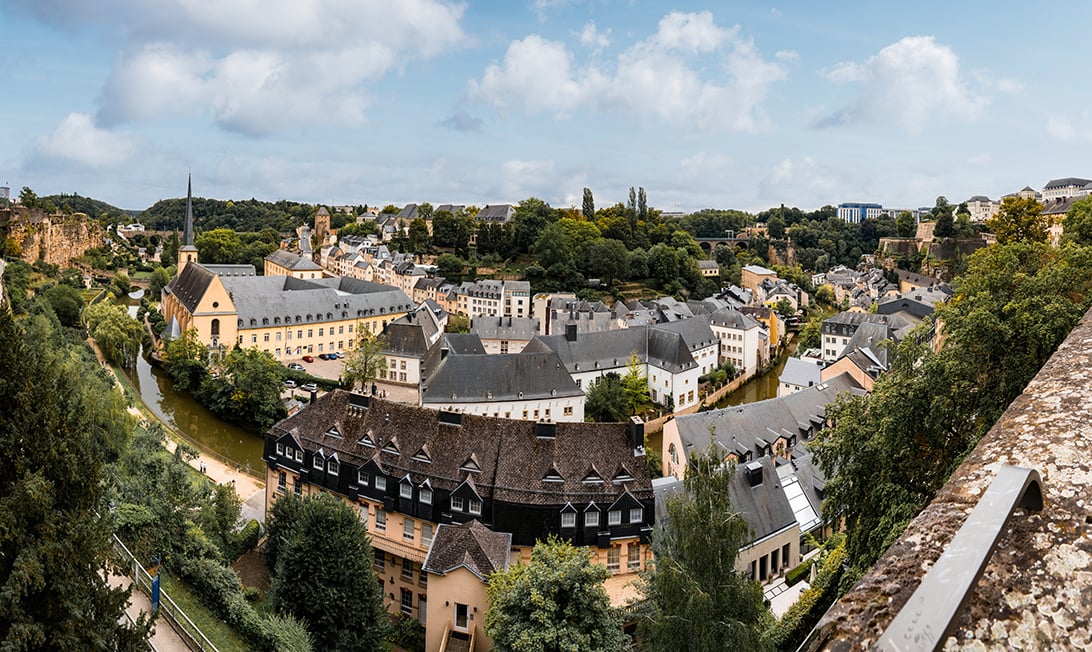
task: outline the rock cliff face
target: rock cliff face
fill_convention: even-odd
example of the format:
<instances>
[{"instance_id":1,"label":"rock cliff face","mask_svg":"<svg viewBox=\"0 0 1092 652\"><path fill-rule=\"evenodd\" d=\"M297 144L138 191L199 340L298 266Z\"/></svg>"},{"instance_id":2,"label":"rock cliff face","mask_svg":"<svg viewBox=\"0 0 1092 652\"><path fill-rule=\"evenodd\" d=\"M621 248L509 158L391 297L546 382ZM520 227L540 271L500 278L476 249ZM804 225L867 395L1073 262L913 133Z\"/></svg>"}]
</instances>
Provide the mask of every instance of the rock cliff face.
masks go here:
<instances>
[{"instance_id":1,"label":"rock cliff face","mask_svg":"<svg viewBox=\"0 0 1092 652\"><path fill-rule=\"evenodd\" d=\"M0 212L0 229L4 238L12 238L21 250L20 258L29 264L39 260L64 267L70 266L72 260L84 254L88 249L104 245L104 233L100 224L81 212L70 215L57 214L50 216L36 210L15 207Z\"/></svg>"}]
</instances>

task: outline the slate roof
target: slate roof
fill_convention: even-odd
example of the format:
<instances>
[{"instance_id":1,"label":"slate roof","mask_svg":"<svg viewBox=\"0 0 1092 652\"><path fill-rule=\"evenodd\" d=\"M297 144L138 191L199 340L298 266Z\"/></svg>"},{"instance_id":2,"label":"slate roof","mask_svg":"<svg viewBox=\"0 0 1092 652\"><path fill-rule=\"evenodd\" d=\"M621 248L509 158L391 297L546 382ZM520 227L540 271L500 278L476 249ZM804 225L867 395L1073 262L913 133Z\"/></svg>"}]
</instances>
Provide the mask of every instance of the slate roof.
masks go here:
<instances>
[{"instance_id":1,"label":"slate roof","mask_svg":"<svg viewBox=\"0 0 1092 652\"><path fill-rule=\"evenodd\" d=\"M266 260L285 268L295 271L322 271L321 267L308 257L293 253L284 249L278 249L264 258Z\"/></svg>"},{"instance_id":2,"label":"slate roof","mask_svg":"<svg viewBox=\"0 0 1092 652\"><path fill-rule=\"evenodd\" d=\"M472 354L448 355L422 384L421 398L422 404L474 403L542 399L546 398L584 396L563 366L555 353L542 353L522 353L506 355Z\"/></svg>"},{"instance_id":3,"label":"slate roof","mask_svg":"<svg viewBox=\"0 0 1092 652\"><path fill-rule=\"evenodd\" d=\"M418 205L414 203L411 203L404 206L396 215L396 219L406 220L408 221L416 218L419 216Z\"/></svg>"},{"instance_id":4,"label":"slate roof","mask_svg":"<svg viewBox=\"0 0 1092 652\"><path fill-rule=\"evenodd\" d=\"M428 351L428 343L421 324L396 321L388 324L384 334L386 343L382 351L388 354L423 358Z\"/></svg>"},{"instance_id":5,"label":"slate roof","mask_svg":"<svg viewBox=\"0 0 1092 652\"><path fill-rule=\"evenodd\" d=\"M777 275L775 271L769 269L759 265L747 265L742 268L742 270L751 272L757 275L771 275L775 276Z\"/></svg>"},{"instance_id":6,"label":"slate roof","mask_svg":"<svg viewBox=\"0 0 1092 652\"><path fill-rule=\"evenodd\" d=\"M689 455L691 450L701 450L708 445L710 438L709 426L713 426L713 439L726 453L749 451L757 457L756 440L760 438L771 444L779 436L802 438L805 433L818 430L822 421L826 405L834 401L838 395L847 392L857 396L865 394L848 374L841 374L828 381L789 395L722 409L680 416L675 419L684 448L683 455Z\"/></svg>"},{"instance_id":7,"label":"slate roof","mask_svg":"<svg viewBox=\"0 0 1092 652\"><path fill-rule=\"evenodd\" d=\"M575 341L569 341L565 335L540 336L529 342L528 347L537 347L536 342L557 353L569 373L624 367L633 351L643 361L674 373L678 373L697 366L684 339L680 333L658 327L636 326L631 328L601 332L579 333ZM543 350L540 348L529 348L524 351Z\"/></svg>"},{"instance_id":8,"label":"slate roof","mask_svg":"<svg viewBox=\"0 0 1092 652\"><path fill-rule=\"evenodd\" d=\"M414 309L413 303L401 289L351 278L331 278L307 280L284 276L258 276L254 277L225 277L220 280L231 295L244 328L261 324L262 318L268 318L271 326L278 317L282 324L287 318L293 324L305 324L403 312ZM259 324L249 324L253 318Z\"/></svg>"},{"instance_id":9,"label":"slate roof","mask_svg":"<svg viewBox=\"0 0 1092 652\"><path fill-rule=\"evenodd\" d=\"M479 221L498 222L506 222L511 220L514 214L515 210L513 206L508 204L502 204L498 205L487 205L480 210L475 218Z\"/></svg>"},{"instance_id":10,"label":"slate roof","mask_svg":"<svg viewBox=\"0 0 1092 652\"><path fill-rule=\"evenodd\" d=\"M198 263L188 263L165 287L166 292L177 297L184 307L192 314L215 277L213 273Z\"/></svg>"},{"instance_id":11,"label":"slate roof","mask_svg":"<svg viewBox=\"0 0 1092 652\"><path fill-rule=\"evenodd\" d=\"M1092 183L1089 179L1069 177L1070 178L1064 178L1051 180L1045 185L1044 189L1048 189L1068 187L1082 187L1089 183Z\"/></svg>"},{"instance_id":12,"label":"slate roof","mask_svg":"<svg viewBox=\"0 0 1092 652\"><path fill-rule=\"evenodd\" d=\"M324 395L304 409L275 425L266 436L277 438L291 432L307 450L337 452L340 462L358 466L375 459L389 476L409 475L415 484L428 479L434 489L451 492L470 477L480 497L508 503L562 507L568 503L611 503L626 491L639 501L653 498L650 479L645 456L634 456L625 423L551 423L554 438L535 437L540 424L530 421L502 419L464 414L458 426L440 424L441 411L371 398L368 410L349 409L349 392L337 389ZM583 482L593 465L605 480L601 483ZM412 458L424 446L430 451L431 463ZM471 472L460 469L473 456L481 471ZM558 483L543 480L552 469L563 479ZM394 439L398 453L383 449ZM342 437L326 434L335 425ZM370 447L361 441L368 434L375 447Z\"/></svg>"},{"instance_id":13,"label":"slate roof","mask_svg":"<svg viewBox=\"0 0 1092 652\"><path fill-rule=\"evenodd\" d=\"M444 339L450 353L456 355L479 354L487 354L479 336L473 333L445 333Z\"/></svg>"},{"instance_id":14,"label":"slate roof","mask_svg":"<svg viewBox=\"0 0 1092 652\"><path fill-rule=\"evenodd\" d=\"M817 364L797 358L790 357L786 361L785 365L779 378L779 382L802 387L809 387L820 383L820 377L821 367Z\"/></svg>"},{"instance_id":15,"label":"slate roof","mask_svg":"<svg viewBox=\"0 0 1092 652\"><path fill-rule=\"evenodd\" d=\"M220 277L233 276L256 276L256 271L254 266L249 264L202 264L207 270Z\"/></svg>"},{"instance_id":16,"label":"slate roof","mask_svg":"<svg viewBox=\"0 0 1092 652\"><path fill-rule=\"evenodd\" d=\"M726 308L718 310L710 315L710 323L715 326L740 330L748 330L761 326L756 320L734 308Z\"/></svg>"},{"instance_id":17,"label":"slate roof","mask_svg":"<svg viewBox=\"0 0 1092 652\"><path fill-rule=\"evenodd\" d=\"M472 319L470 329L482 339L503 339L528 341L538 334L539 319L527 317L509 317L477 316Z\"/></svg>"},{"instance_id":18,"label":"slate roof","mask_svg":"<svg viewBox=\"0 0 1092 652\"><path fill-rule=\"evenodd\" d=\"M490 574L495 571L503 571L508 569L512 537L510 533L492 531L475 519L463 524L440 524L437 529L430 549L422 567L424 571L440 575L449 573L463 566L483 581L487 581Z\"/></svg>"},{"instance_id":19,"label":"slate roof","mask_svg":"<svg viewBox=\"0 0 1092 652\"><path fill-rule=\"evenodd\" d=\"M717 339L706 319L690 317L685 319L657 325L652 330L674 332L681 336L691 352L704 348L717 345Z\"/></svg>"}]
</instances>

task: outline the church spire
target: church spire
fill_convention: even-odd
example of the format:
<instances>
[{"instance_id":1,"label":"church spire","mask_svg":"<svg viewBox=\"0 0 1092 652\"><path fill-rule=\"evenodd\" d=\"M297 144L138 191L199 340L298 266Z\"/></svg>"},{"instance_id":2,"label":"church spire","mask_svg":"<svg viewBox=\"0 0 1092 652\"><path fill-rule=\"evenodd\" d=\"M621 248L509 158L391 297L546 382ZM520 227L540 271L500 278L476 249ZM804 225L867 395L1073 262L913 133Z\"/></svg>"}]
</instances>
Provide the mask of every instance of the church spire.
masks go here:
<instances>
[{"instance_id":1,"label":"church spire","mask_svg":"<svg viewBox=\"0 0 1092 652\"><path fill-rule=\"evenodd\" d=\"M177 272L180 274L187 264L191 262L198 263L198 253L194 243L194 232L192 208L192 175L188 175L188 180L186 210L183 240L178 252L178 257Z\"/></svg>"},{"instance_id":2,"label":"church spire","mask_svg":"<svg viewBox=\"0 0 1092 652\"><path fill-rule=\"evenodd\" d=\"M194 246L193 218L192 209L192 175L188 175L187 197L184 230L182 246Z\"/></svg>"}]
</instances>

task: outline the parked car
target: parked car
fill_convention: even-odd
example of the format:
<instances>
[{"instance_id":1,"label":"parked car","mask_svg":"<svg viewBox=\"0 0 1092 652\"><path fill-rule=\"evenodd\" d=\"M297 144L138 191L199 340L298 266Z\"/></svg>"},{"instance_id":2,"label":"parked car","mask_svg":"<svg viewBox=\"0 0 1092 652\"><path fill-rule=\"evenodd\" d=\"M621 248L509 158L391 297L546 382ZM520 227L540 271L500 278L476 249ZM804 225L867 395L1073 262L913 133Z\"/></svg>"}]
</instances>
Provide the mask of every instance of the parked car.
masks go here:
<instances>
[{"instance_id":1,"label":"parked car","mask_svg":"<svg viewBox=\"0 0 1092 652\"><path fill-rule=\"evenodd\" d=\"M338 359L342 359L346 356L345 355L344 353L339 351L331 355Z\"/></svg>"},{"instance_id":2,"label":"parked car","mask_svg":"<svg viewBox=\"0 0 1092 652\"><path fill-rule=\"evenodd\" d=\"M300 371L304 370L304 368L301 364L293 362L287 365L287 368L291 370L296 370Z\"/></svg>"},{"instance_id":3,"label":"parked car","mask_svg":"<svg viewBox=\"0 0 1092 652\"><path fill-rule=\"evenodd\" d=\"M312 382L313 383L307 383L300 386L302 390L311 392L316 391L318 388L316 384Z\"/></svg>"},{"instance_id":4,"label":"parked car","mask_svg":"<svg viewBox=\"0 0 1092 652\"><path fill-rule=\"evenodd\" d=\"M286 388L295 388L297 385L295 381L291 379L286 379L283 383Z\"/></svg>"},{"instance_id":5,"label":"parked car","mask_svg":"<svg viewBox=\"0 0 1092 652\"><path fill-rule=\"evenodd\" d=\"M318 358L321 359L326 360L335 359L335 358L334 354L319 353Z\"/></svg>"},{"instance_id":6,"label":"parked car","mask_svg":"<svg viewBox=\"0 0 1092 652\"><path fill-rule=\"evenodd\" d=\"M314 358L310 355L306 355L301 358L305 362L310 363L314 362Z\"/></svg>"}]
</instances>

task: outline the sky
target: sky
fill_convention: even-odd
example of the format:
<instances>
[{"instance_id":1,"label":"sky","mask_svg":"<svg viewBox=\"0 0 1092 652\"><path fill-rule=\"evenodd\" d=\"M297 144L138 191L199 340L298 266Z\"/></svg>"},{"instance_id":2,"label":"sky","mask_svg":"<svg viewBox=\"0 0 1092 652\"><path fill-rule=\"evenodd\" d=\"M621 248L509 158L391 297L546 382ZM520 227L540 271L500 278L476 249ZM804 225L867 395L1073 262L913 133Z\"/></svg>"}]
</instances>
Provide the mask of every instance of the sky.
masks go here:
<instances>
[{"instance_id":1,"label":"sky","mask_svg":"<svg viewBox=\"0 0 1092 652\"><path fill-rule=\"evenodd\" d=\"M33 188L38 194L79 193L131 210L185 194L186 175L193 173L194 195L224 199L284 199L321 204L515 203L534 195L558 207L581 206L583 187L592 189L598 208L627 200L629 187L645 187L649 205L669 212L728 207L756 212L782 204L809 209L851 200L902 208L931 206L940 194L957 203L979 193L992 198L1065 176L1092 178L1092 89L1084 72L1092 56L1084 2L1017 3L1008 1L827 3L663 2L636 0L389 0L3 0L0 4L0 185Z\"/></svg>"}]
</instances>

